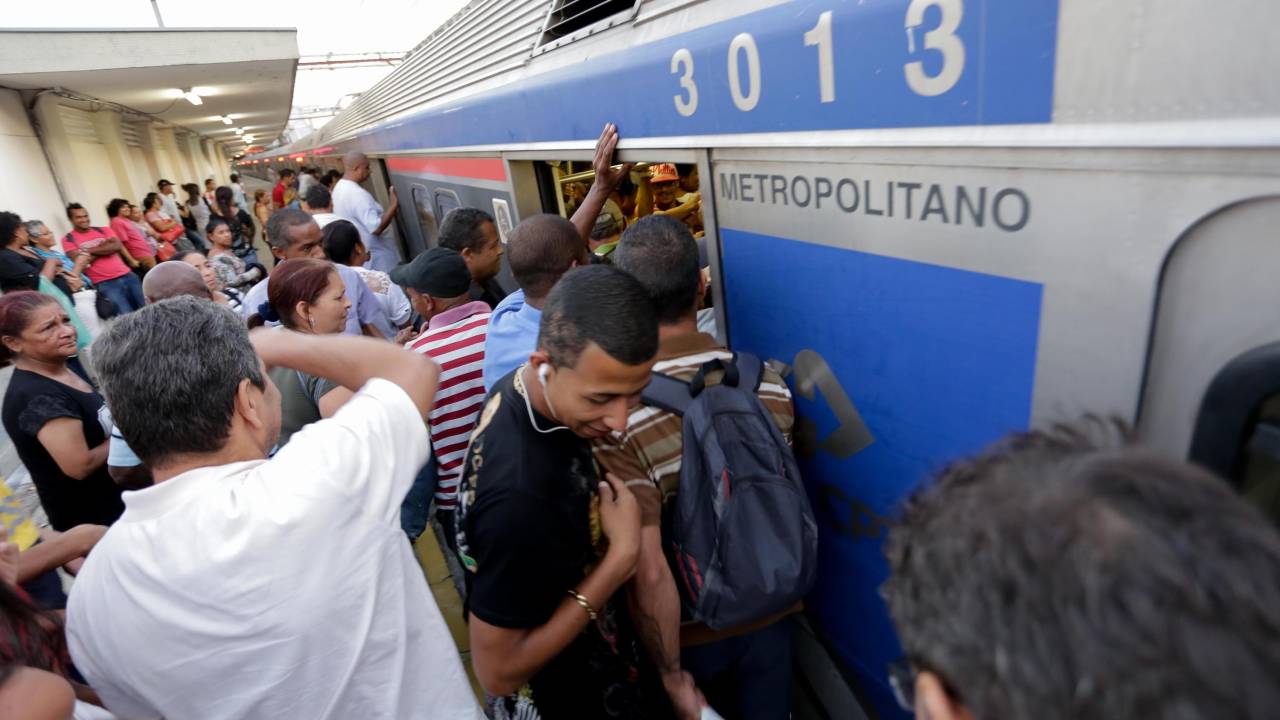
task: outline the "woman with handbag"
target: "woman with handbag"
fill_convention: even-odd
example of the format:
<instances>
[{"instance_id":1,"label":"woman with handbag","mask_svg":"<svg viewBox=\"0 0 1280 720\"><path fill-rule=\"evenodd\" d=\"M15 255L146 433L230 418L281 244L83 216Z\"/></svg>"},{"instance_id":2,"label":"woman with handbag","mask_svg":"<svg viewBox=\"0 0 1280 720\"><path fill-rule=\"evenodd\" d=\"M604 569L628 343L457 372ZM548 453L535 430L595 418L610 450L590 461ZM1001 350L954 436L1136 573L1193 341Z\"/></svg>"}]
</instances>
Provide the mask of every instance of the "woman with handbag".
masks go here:
<instances>
[{"instance_id":1,"label":"woman with handbag","mask_svg":"<svg viewBox=\"0 0 1280 720\"><path fill-rule=\"evenodd\" d=\"M155 258L161 263L172 258L178 250L185 249L178 246L180 239L185 240L186 230L182 223L171 217L161 209L161 199L157 193L152 192L145 197L142 203L144 217L158 235L158 245Z\"/></svg>"},{"instance_id":2,"label":"woman with handbag","mask_svg":"<svg viewBox=\"0 0 1280 720\"><path fill-rule=\"evenodd\" d=\"M115 198L107 206L107 212L112 230L121 241L128 253L137 263L136 270L142 275L156 264L155 251L146 237L140 232L131 220L132 206L126 199Z\"/></svg>"}]
</instances>

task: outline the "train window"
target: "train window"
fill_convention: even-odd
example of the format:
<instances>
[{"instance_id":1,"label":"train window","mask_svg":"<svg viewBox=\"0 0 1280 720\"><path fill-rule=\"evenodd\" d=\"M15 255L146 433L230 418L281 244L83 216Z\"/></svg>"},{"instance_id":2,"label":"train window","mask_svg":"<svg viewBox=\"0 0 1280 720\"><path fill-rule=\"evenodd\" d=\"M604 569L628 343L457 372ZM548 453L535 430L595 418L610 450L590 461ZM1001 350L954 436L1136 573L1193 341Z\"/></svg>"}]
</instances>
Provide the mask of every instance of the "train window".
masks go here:
<instances>
[{"instance_id":1,"label":"train window","mask_svg":"<svg viewBox=\"0 0 1280 720\"><path fill-rule=\"evenodd\" d=\"M415 216L420 228L425 247L434 247L438 232L438 219L435 213L431 195L427 188L414 182L410 188Z\"/></svg>"},{"instance_id":2,"label":"train window","mask_svg":"<svg viewBox=\"0 0 1280 720\"><path fill-rule=\"evenodd\" d=\"M543 30L538 47L539 51L558 47L579 37L587 35L596 30L603 29L630 21L637 13L642 0L554 0L543 26Z\"/></svg>"},{"instance_id":3,"label":"train window","mask_svg":"<svg viewBox=\"0 0 1280 720\"><path fill-rule=\"evenodd\" d=\"M711 275L710 243L706 242L700 177L697 164L654 161L637 163L609 199L597 219L589 243L594 262L609 262L609 256L623 232L628 226L649 215L666 215L684 223L698 242L700 261L708 280L703 310L699 314L699 327L725 343L724 325L715 319L715 284ZM544 161L539 175L554 188L551 193L543 193L544 203L556 205L544 207L545 211L571 218L586 196L594 180L594 173L589 162L573 161Z\"/></svg>"},{"instance_id":4,"label":"train window","mask_svg":"<svg viewBox=\"0 0 1280 720\"><path fill-rule=\"evenodd\" d=\"M434 194L434 202L436 210L436 216L442 220L451 211L462 206L461 202L456 194L451 190L437 189Z\"/></svg>"},{"instance_id":5,"label":"train window","mask_svg":"<svg viewBox=\"0 0 1280 720\"><path fill-rule=\"evenodd\" d=\"M696 238L702 238L704 230L700 181L697 164L661 162L636 163L628 178L624 179L605 206L604 214L612 216L618 235L628 225L647 215L658 214L668 215L685 223ZM557 208L547 210L570 218L587 194L594 179L594 173L588 162L547 162L558 189Z\"/></svg>"}]
</instances>

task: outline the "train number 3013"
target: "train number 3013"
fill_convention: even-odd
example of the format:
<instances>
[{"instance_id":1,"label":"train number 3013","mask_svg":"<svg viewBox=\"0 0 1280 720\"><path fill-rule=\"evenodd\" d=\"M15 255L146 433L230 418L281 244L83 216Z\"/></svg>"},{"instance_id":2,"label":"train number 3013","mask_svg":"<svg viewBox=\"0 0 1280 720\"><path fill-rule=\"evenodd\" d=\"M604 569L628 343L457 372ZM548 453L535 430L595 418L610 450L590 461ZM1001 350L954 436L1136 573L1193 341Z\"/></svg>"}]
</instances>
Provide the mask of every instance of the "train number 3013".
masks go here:
<instances>
[{"instance_id":1,"label":"train number 3013","mask_svg":"<svg viewBox=\"0 0 1280 720\"><path fill-rule=\"evenodd\" d=\"M914 56L926 51L941 53L942 66L936 74L928 74L922 60L913 60L903 65L904 79L908 87L918 95L929 97L941 95L955 86L964 72L966 57L965 45L957 34L963 15L963 0L911 0L906 12L905 27L908 54ZM736 34L728 46L727 84L734 106L740 111L749 112L757 106L761 93L761 63L755 39L749 32ZM803 35L803 45L817 48L817 76L821 103L836 102L836 88L832 24L834 15L828 10L820 15L817 24ZM670 72L676 76L680 91L673 96L675 110L682 116L691 117L698 111L699 97L693 54L685 47L673 52ZM937 7L942 18L936 28L924 31L918 40L928 7Z\"/></svg>"}]
</instances>

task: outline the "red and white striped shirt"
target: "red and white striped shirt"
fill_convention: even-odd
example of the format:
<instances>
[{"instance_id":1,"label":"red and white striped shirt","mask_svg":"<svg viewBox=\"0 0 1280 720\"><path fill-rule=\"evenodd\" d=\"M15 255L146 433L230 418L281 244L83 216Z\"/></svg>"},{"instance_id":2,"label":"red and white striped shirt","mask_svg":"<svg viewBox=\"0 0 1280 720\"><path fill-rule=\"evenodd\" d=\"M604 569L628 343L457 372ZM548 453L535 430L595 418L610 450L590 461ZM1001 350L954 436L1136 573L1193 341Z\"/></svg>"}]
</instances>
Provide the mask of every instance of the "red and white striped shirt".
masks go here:
<instances>
[{"instance_id":1,"label":"red and white striped shirt","mask_svg":"<svg viewBox=\"0 0 1280 720\"><path fill-rule=\"evenodd\" d=\"M485 302L473 301L448 310L432 318L427 330L405 345L412 351L429 355L440 367L439 385L428 422L432 446L438 468L435 499L439 508L451 510L456 506L459 481L469 439L476 424L486 395L483 384L484 349L490 309Z\"/></svg>"}]
</instances>

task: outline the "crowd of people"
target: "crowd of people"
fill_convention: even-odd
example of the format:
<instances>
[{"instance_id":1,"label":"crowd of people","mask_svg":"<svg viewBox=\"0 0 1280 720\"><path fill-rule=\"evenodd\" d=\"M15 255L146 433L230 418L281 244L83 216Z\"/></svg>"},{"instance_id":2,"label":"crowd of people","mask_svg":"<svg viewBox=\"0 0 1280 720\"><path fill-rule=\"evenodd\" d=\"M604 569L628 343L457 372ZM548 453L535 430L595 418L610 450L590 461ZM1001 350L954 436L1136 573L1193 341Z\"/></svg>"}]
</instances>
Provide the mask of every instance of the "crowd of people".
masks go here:
<instances>
[{"instance_id":1,"label":"crowd of people","mask_svg":"<svg viewBox=\"0 0 1280 720\"><path fill-rule=\"evenodd\" d=\"M676 167L652 165L645 202L662 211L636 216L617 202L635 168L612 163L617 129L607 125L594 153L594 182L573 197L573 216L531 215L501 243L493 218L478 208L457 208L441 221L438 245L403 263L381 236L396 213L362 194L369 161L352 152L340 178L284 172L267 206L265 190L250 209L238 187L192 187L180 208L165 180L139 207L113 200L110 226L94 228L84 207L67 208L74 230L58 244L43 224L0 213L0 361L15 367L3 404L3 424L34 481L52 529L40 531L5 494L8 540L0 543L0 716L24 718L707 718L787 719L792 711L792 642L805 585L763 613L729 612L756 602L722 590L754 572L786 584L792 527L770 514L809 514L804 497L761 505L742 461L776 484L794 480L792 395L778 369L727 349L707 323L708 262L691 221L699 198L681 198ZM891 574L883 590L906 652L890 673L902 704L921 718L1270 718L1280 699L1280 533L1256 510L1207 472L1136 449L1114 423L1094 420L1018 435L949 468L908 502L885 544ZM484 693L479 700L412 550L433 518L462 571L472 666ZM703 503L753 513L752 538L724 514L715 564L694 566L692 509ZM733 399L737 417L708 425L701 413ZM654 384L678 388L695 407L664 401ZM270 259L254 254L255 221L263 227ZM509 293L496 281L504 259L518 287ZM209 212L199 233L184 224L199 205ZM90 289L117 308L104 315ZM57 567L75 577L64 595Z\"/></svg>"}]
</instances>

